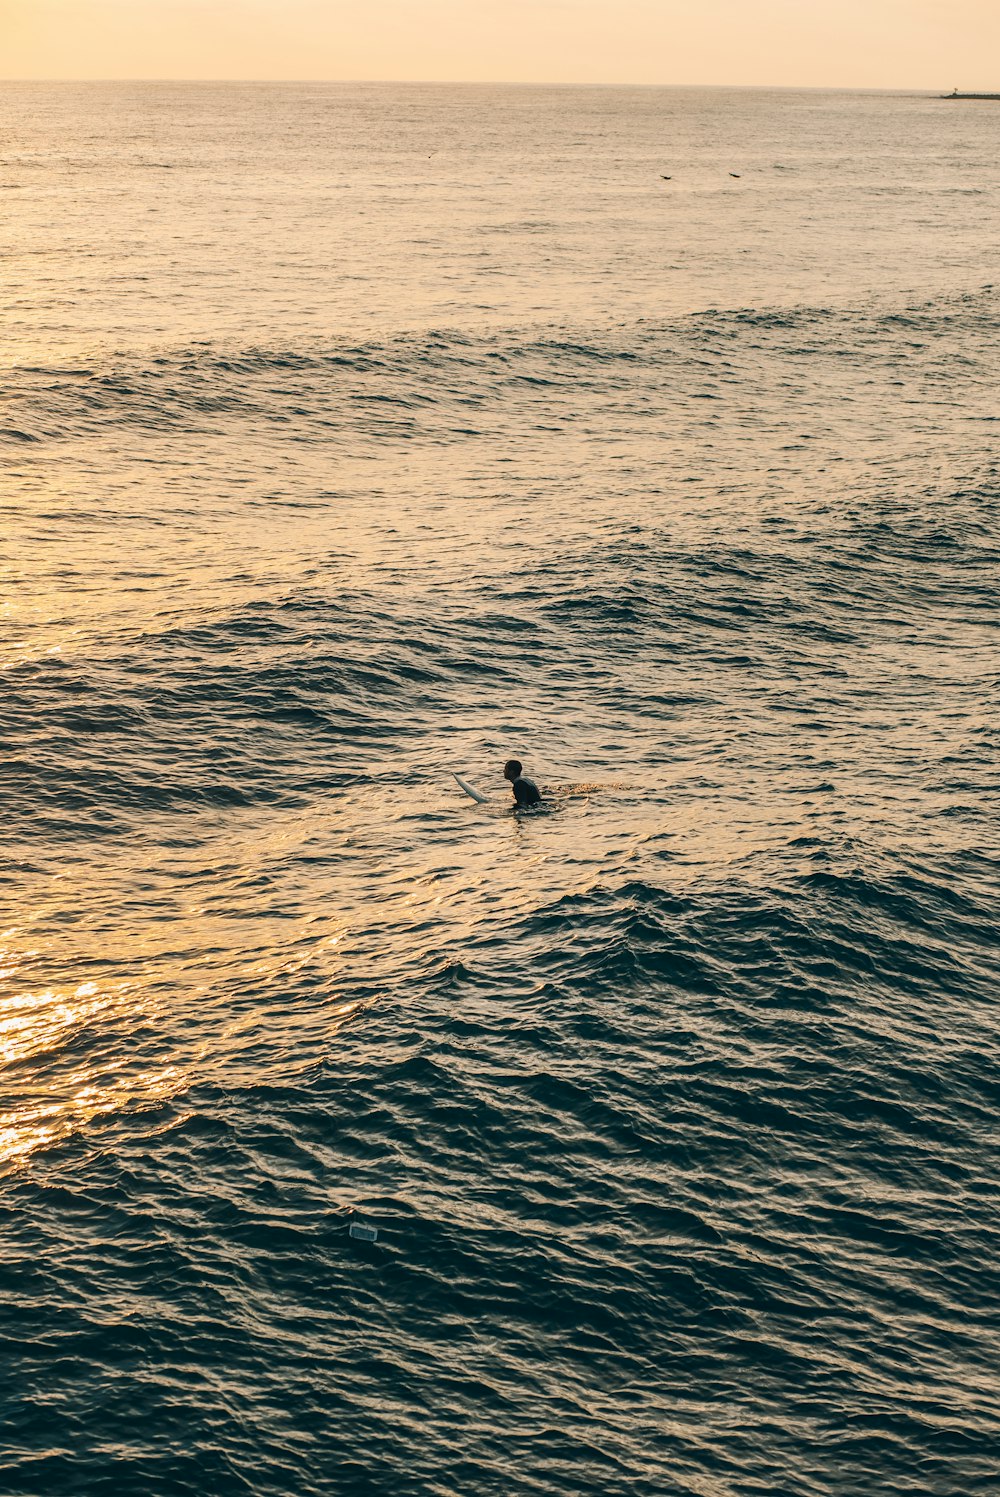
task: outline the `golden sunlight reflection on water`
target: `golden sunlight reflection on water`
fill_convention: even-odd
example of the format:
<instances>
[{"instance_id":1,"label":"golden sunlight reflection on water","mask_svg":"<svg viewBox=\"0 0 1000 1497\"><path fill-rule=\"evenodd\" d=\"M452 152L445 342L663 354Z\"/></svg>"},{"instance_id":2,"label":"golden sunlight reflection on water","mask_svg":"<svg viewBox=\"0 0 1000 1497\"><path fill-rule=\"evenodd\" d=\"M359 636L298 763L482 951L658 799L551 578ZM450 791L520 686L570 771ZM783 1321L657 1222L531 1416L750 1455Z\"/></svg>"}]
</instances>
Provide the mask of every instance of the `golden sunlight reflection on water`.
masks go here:
<instances>
[{"instance_id":1,"label":"golden sunlight reflection on water","mask_svg":"<svg viewBox=\"0 0 1000 1497\"><path fill-rule=\"evenodd\" d=\"M489 927L500 938L531 885L543 886L551 903L591 891L597 852L604 876L640 877L669 861L672 884L711 875L808 831L804 805L790 794L780 807L762 784L760 796L684 796L684 779L698 768L680 759L636 770L632 783L561 778L553 755L540 772L551 807L542 815L513 815L492 749L462 756L462 764L492 796L485 806L473 806L451 783L442 745L438 795L402 760L399 779L322 797L306 811L270 810L248 817L206 807L151 855L148 845L125 841L106 851L100 879L91 886L74 864L55 864L24 886L22 923L0 937L0 1051L11 1083L0 1123L0 1162L21 1160L104 1115L162 1104L202 1080L322 1057L335 1030L407 981L423 962L445 961Z\"/></svg>"},{"instance_id":2,"label":"golden sunlight reflection on water","mask_svg":"<svg viewBox=\"0 0 1000 1497\"><path fill-rule=\"evenodd\" d=\"M443 748L437 795L401 760L398 779L325 796L304 811L268 810L249 817L206 806L152 854L148 845L123 841L106 850L100 880L88 884L75 864L60 863L29 879L23 893L23 919L0 938L0 1054L10 1081L0 1121L0 1164L12 1165L114 1113L159 1107L200 1084L302 1069L327 1055L335 1032L381 1000L406 1003L407 984L487 937L502 944L513 916L534 887L544 888L550 904L591 894L597 866L603 879L646 877L669 864L672 886L742 864L751 878L754 855L810 830L794 795L779 807L774 795L685 798L684 778L698 768L678 759L625 782L558 777L558 762L540 776L550 803L544 814L513 815L492 750L463 756L463 765L492 797L475 807L450 783Z\"/></svg>"},{"instance_id":3,"label":"golden sunlight reflection on water","mask_svg":"<svg viewBox=\"0 0 1000 1497\"><path fill-rule=\"evenodd\" d=\"M16 1165L107 1115L162 1105L197 1083L272 1042L286 1061L290 1037L299 1035L313 1056L321 1042L375 1000L339 995L329 963L344 935L323 920L319 937L311 931L296 951L242 964L235 975L231 947L205 957L190 971L165 950L146 949L134 957L130 976L34 985L23 980L41 966L58 966L56 954L38 950L17 926L0 933L0 1060L7 1081L0 1111L0 1167ZM273 986L319 962L325 963L323 996L296 1012ZM232 987L244 978L262 994L249 1008L232 1009ZM128 964L124 949L102 961L119 969ZM202 926L207 951L213 921ZM149 1035L155 1035L152 1048L165 1054L151 1057Z\"/></svg>"},{"instance_id":4,"label":"golden sunlight reflection on water","mask_svg":"<svg viewBox=\"0 0 1000 1497\"><path fill-rule=\"evenodd\" d=\"M106 1058L98 1062L73 1056L74 1047L92 1030L112 1022L116 1014L131 1010L132 983L122 982L104 987L91 980L69 987L52 986L0 996L0 1059L7 1077L6 1103L0 1111L0 1165L12 1163L86 1125L103 1113L113 1112L130 1102L164 1100L181 1080L175 1065L145 1067L120 1077L108 1073ZM13 942L18 932L14 929L4 932L1 956L4 979L18 975L23 958L36 955L34 951L20 951ZM57 1063L54 1072L49 1065L54 1057Z\"/></svg>"}]
</instances>

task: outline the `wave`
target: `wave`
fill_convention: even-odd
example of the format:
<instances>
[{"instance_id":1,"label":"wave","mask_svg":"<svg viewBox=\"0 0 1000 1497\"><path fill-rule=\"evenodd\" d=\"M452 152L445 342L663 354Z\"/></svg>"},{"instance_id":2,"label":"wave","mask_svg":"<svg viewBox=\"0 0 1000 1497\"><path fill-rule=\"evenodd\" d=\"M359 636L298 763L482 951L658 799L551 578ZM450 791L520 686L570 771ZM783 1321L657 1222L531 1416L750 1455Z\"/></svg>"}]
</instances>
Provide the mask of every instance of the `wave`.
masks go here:
<instances>
[{"instance_id":1,"label":"wave","mask_svg":"<svg viewBox=\"0 0 1000 1497\"><path fill-rule=\"evenodd\" d=\"M268 435L324 443L354 437L448 442L495 428L497 419L538 421L537 392L547 391L558 419L573 420L579 403L626 394L640 404L645 394L670 409L691 400L728 398L733 385L767 379L766 358L774 379L786 358L829 360L839 374L845 364L881 372L897 351L913 356L907 334L949 340L926 351L933 368L959 359L966 382L993 378L998 307L994 286L905 308L863 307L852 311L819 307L710 310L661 323L645 319L581 336L561 327L472 335L453 329L357 344L281 348L196 346L141 358L121 353L82 369L23 365L7 373L12 421L0 439L15 443L63 441L106 432L191 436L200 432L234 433L252 423L258 440Z\"/></svg>"}]
</instances>

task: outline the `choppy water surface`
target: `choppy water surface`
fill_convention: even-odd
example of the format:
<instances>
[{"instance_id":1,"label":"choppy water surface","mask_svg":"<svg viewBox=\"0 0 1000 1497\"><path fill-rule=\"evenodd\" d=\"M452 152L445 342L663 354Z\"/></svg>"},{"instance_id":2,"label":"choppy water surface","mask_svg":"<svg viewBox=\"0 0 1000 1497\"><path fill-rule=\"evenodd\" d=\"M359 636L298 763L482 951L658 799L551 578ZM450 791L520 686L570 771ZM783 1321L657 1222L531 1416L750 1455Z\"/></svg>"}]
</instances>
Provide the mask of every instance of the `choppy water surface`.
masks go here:
<instances>
[{"instance_id":1,"label":"choppy water surface","mask_svg":"<svg viewBox=\"0 0 1000 1497\"><path fill-rule=\"evenodd\" d=\"M997 861L998 208L1000 109L897 96L602 90L17 86L0 103L4 364L2 530L4 1304L7 1344L1 1489L18 1494L783 1494L966 1494L997 1491ZM511 753L548 789L543 811L515 817L499 770ZM492 793L481 808L461 794L453 769ZM348 1237L358 1219L379 1228L374 1246Z\"/></svg>"}]
</instances>

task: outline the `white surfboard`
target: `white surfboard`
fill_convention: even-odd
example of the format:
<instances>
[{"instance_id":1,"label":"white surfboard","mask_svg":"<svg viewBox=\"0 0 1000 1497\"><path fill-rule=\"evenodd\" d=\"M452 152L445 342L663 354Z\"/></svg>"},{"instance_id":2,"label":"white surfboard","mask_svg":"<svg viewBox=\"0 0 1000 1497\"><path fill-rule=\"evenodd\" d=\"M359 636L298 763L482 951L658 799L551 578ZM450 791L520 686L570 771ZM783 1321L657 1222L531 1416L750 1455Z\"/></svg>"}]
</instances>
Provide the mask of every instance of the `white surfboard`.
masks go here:
<instances>
[{"instance_id":1,"label":"white surfboard","mask_svg":"<svg viewBox=\"0 0 1000 1497\"><path fill-rule=\"evenodd\" d=\"M475 801L480 804L484 803L488 800L487 796L476 789L458 774L453 772L455 778L461 789Z\"/></svg>"}]
</instances>

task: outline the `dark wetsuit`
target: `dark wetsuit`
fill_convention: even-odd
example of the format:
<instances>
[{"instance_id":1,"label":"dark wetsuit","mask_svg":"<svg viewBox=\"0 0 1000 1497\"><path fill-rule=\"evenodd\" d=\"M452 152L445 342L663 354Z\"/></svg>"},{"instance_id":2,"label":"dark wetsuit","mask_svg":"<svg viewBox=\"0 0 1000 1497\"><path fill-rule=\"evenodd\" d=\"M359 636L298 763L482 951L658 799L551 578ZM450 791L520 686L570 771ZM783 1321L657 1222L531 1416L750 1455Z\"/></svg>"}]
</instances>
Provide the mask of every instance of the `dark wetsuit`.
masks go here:
<instances>
[{"instance_id":1,"label":"dark wetsuit","mask_svg":"<svg viewBox=\"0 0 1000 1497\"><path fill-rule=\"evenodd\" d=\"M519 776L512 783L513 793L518 807L529 807L539 804L541 800L540 792L533 781L523 776Z\"/></svg>"}]
</instances>

